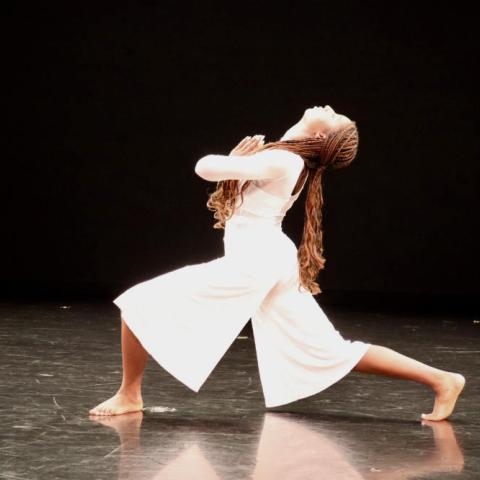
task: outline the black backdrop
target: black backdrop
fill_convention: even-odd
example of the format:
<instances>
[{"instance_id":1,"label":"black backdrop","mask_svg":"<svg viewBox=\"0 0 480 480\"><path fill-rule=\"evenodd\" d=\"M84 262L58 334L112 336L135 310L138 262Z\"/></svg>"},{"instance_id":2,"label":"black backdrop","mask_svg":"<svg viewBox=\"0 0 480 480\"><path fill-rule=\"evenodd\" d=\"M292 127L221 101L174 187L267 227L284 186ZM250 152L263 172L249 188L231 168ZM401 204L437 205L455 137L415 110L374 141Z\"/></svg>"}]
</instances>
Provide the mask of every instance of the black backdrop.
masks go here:
<instances>
[{"instance_id":1,"label":"black backdrop","mask_svg":"<svg viewBox=\"0 0 480 480\"><path fill-rule=\"evenodd\" d=\"M478 244L479 208L478 105L475 93L478 46L474 15L459 3L447 7L377 2L313 2L265 3L136 1L123 5L84 4L9 6L5 61L7 130L3 171L2 291L4 298L29 297L41 298L92 297L110 299L132 284L185 265L205 261L223 254L222 231L213 229L213 214L206 207L207 194L216 186L193 173L196 160L208 153L227 153L244 136L262 132L268 141L278 139L310 106L328 104L358 122L361 146L356 161L347 169L327 173L324 179L324 239L326 266L318 278L324 293L316 297L320 301L336 300L348 304L368 301L401 305L413 301L429 306L475 307L480 290ZM305 191L284 220L284 229L297 244L300 242Z\"/></svg>"}]
</instances>

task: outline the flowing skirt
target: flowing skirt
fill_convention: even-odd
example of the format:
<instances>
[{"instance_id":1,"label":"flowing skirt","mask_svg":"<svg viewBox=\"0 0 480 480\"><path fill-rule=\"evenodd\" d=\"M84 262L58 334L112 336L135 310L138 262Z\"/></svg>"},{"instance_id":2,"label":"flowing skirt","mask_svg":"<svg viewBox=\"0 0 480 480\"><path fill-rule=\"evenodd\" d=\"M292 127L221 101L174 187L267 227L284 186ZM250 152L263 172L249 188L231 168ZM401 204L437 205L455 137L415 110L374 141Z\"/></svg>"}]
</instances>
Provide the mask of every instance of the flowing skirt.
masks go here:
<instances>
[{"instance_id":1,"label":"flowing skirt","mask_svg":"<svg viewBox=\"0 0 480 480\"><path fill-rule=\"evenodd\" d=\"M343 377L355 366L369 347L369 343L344 339L334 327L311 294L299 286L297 248L291 239L277 226L243 223L234 217L226 223L224 234L224 255L206 262L185 266L134 285L112 300L120 309L122 317L142 345L155 361L178 380L194 391L198 391L246 324L251 318L260 377L266 407L275 407L318 393Z\"/></svg>"}]
</instances>

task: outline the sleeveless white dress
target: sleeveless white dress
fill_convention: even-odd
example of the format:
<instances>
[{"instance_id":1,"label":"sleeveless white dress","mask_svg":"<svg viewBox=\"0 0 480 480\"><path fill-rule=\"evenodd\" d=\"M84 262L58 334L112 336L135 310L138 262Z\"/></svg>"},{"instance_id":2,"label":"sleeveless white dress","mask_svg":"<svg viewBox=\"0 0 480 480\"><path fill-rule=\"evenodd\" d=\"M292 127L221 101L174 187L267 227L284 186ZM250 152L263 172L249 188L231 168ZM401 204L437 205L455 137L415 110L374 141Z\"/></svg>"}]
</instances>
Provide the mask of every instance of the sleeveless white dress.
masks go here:
<instances>
[{"instance_id":1,"label":"sleeveless white dress","mask_svg":"<svg viewBox=\"0 0 480 480\"><path fill-rule=\"evenodd\" d=\"M192 390L197 392L246 324L251 318L260 377L266 407L275 407L315 394L325 389L349 373L372 344L344 339L331 323L311 293L300 287L296 244L282 231L282 220L301 192L305 183L297 194L285 196L274 190L282 184L276 179L271 181L252 181L243 194L244 198L242 206L237 196L238 208L226 223L223 237L224 255L206 262L185 266L137 284L123 292L112 301L121 309L121 316L152 358L174 377Z\"/></svg>"}]
</instances>

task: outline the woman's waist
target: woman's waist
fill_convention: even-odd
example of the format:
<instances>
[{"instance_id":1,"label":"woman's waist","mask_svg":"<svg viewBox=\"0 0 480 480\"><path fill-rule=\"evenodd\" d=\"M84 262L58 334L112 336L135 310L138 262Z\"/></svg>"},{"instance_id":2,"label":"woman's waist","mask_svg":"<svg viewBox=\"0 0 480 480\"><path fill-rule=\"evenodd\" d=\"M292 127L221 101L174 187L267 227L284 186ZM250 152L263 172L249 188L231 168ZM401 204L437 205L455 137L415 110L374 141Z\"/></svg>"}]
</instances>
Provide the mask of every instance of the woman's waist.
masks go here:
<instances>
[{"instance_id":1,"label":"woman's waist","mask_svg":"<svg viewBox=\"0 0 480 480\"><path fill-rule=\"evenodd\" d=\"M256 237L273 236L280 237L285 235L282 228L282 223L261 222L246 220L238 218L231 218L225 222L225 235L231 234L232 235L242 235Z\"/></svg>"},{"instance_id":2,"label":"woman's waist","mask_svg":"<svg viewBox=\"0 0 480 480\"><path fill-rule=\"evenodd\" d=\"M264 228L273 227L281 230L282 226L282 222L284 217L283 215L276 215L264 216L241 213L234 213L225 223L230 225L250 227L257 227Z\"/></svg>"},{"instance_id":3,"label":"woman's waist","mask_svg":"<svg viewBox=\"0 0 480 480\"><path fill-rule=\"evenodd\" d=\"M297 251L297 247L287 234L282 230L282 224L254 223L250 223L239 220L230 220L225 221L224 243L229 245L232 250L238 246L243 249L249 248L253 248L258 251L277 251L282 250Z\"/></svg>"}]
</instances>

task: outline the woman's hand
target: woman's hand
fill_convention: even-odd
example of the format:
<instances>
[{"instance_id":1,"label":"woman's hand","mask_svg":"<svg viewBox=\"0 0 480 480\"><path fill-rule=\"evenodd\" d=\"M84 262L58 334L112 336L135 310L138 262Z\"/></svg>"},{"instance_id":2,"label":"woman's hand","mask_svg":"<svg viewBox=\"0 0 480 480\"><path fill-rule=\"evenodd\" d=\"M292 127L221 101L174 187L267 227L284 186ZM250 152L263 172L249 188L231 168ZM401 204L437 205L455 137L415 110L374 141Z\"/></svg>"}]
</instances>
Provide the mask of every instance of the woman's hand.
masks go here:
<instances>
[{"instance_id":1,"label":"woman's hand","mask_svg":"<svg viewBox=\"0 0 480 480\"><path fill-rule=\"evenodd\" d=\"M258 149L258 148L264 144L264 139L265 135L256 135L252 137L247 136L231 151L229 155L247 155Z\"/></svg>"}]
</instances>

